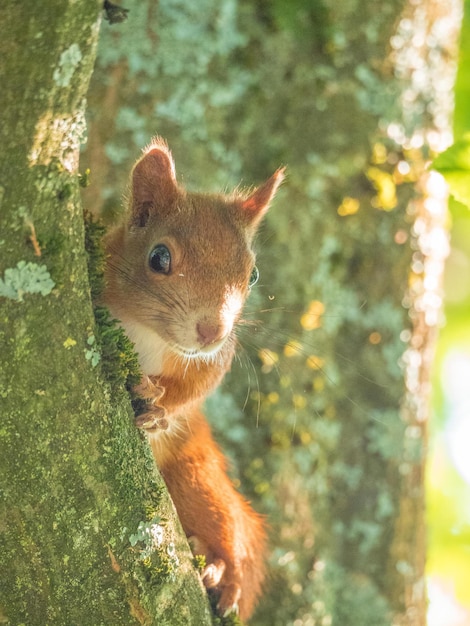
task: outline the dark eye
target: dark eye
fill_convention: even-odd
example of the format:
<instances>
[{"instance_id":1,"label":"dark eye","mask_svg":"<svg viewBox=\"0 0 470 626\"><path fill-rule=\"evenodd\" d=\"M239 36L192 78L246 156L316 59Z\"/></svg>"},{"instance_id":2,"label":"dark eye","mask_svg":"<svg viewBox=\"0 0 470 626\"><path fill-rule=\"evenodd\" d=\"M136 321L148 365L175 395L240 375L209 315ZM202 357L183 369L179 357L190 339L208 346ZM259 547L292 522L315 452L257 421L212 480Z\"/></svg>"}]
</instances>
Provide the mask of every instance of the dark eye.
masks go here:
<instances>
[{"instance_id":1,"label":"dark eye","mask_svg":"<svg viewBox=\"0 0 470 626\"><path fill-rule=\"evenodd\" d=\"M257 267L255 266L254 266L249 279L249 283L248 284L250 288L256 284L259 278L259 271Z\"/></svg>"},{"instance_id":2,"label":"dark eye","mask_svg":"<svg viewBox=\"0 0 470 626\"><path fill-rule=\"evenodd\" d=\"M155 272L164 274L168 274L170 272L171 262L171 255L169 250L164 244L158 244L151 252L149 258L149 265L151 269Z\"/></svg>"}]
</instances>

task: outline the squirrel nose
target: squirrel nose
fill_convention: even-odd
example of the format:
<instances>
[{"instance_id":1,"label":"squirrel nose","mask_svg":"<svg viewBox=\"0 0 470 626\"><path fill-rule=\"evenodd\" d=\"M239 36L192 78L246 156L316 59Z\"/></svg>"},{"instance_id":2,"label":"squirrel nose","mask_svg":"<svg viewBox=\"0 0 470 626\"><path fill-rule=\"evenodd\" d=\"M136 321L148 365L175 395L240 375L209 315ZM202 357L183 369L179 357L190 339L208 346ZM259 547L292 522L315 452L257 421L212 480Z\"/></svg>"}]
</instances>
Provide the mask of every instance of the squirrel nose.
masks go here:
<instances>
[{"instance_id":1,"label":"squirrel nose","mask_svg":"<svg viewBox=\"0 0 470 626\"><path fill-rule=\"evenodd\" d=\"M198 336L198 340L201 345L205 347L223 340L227 333L225 327L221 324L214 324L199 322L196 327Z\"/></svg>"}]
</instances>

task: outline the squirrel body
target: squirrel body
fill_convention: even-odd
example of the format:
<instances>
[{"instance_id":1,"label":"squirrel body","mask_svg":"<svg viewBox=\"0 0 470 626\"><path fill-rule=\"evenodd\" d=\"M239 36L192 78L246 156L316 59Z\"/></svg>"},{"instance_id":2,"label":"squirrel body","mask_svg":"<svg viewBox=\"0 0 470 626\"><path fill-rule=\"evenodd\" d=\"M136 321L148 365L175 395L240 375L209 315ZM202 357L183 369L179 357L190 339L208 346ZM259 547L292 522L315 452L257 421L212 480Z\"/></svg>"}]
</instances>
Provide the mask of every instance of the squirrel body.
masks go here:
<instances>
[{"instance_id":1,"label":"squirrel body","mask_svg":"<svg viewBox=\"0 0 470 626\"><path fill-rule=\"evenodd\" d=\"M218 385L231 365L236 346L235 329L256 272L252 242L257 228L283 178L283 169L279 169L266 183L249 194L224 195L189 193L176 182L174 162L165 142L157 137L146 149L132 170L129 208L122 221L105 238L107 257L103 302L120 322L135 345L143 375L142 381L135 390L146 402L146 408L136 419L137 425L146 431L157 464L165 480L183 526L195 552L206 556L206 566L202 573L204 584L218 593L218 607L221 614L237 609L244 620L250 616L260 592L264 575L265 530L263 520L234 488L226 472L226 462L200 409L202 402Z\"/></svg>"}]
</instances>

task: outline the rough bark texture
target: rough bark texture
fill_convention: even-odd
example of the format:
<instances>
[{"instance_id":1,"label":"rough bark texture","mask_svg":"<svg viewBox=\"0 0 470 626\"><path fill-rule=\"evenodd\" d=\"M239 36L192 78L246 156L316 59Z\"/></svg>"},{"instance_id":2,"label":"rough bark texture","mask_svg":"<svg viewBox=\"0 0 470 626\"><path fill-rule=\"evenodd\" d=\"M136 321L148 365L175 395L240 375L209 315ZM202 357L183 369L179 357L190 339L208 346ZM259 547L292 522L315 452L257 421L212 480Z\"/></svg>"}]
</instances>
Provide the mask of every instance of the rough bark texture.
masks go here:
<instances>
[{"instance_id":1,"label":"rough bark texture","mask_svg":"<svg viewBox=\"0 0 470 626\"><path fill-rule=\"evenodd\" d=\"M2 112L0 167L0 479L0 623L13 625L128 624L211 624L207 601L192 565L188 546L143 439L135 429L128 398L121 384L112 384L104 375L88 284L82 213L78 189L78 152L85 130L85 97L94 62L102 5L95 0L60 1L44 3L3 2L0 11L0 108Z\"/></svg>"}]
</instances>

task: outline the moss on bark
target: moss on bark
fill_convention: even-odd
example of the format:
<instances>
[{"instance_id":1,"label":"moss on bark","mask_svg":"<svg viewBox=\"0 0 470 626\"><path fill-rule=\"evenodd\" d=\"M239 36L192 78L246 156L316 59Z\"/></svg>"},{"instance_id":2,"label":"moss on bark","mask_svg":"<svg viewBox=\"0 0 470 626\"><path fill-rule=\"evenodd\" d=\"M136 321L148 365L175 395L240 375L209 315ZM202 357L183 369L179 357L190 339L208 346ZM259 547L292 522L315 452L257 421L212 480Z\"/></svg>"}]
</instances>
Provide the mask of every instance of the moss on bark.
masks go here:
<instances>
[{"instance_id":1,"label":"moss on bark","mask_svg":"<svg viewBox=\"0 0 470 626\"><path fill-rule=\"evenodd\" d=\"M49 2L45 5L8 2L2 6L2 38L0 42L0 107L2 111L0 167L0 273L6 286L0 298L0 470L2 495L0 509L0 622L7 624L117 624L201 625L211 623L207 600L192 563L189 547L145 442L134 426L131 407L123 385L112 384L104 372L88 284L82 215L78 187L78 148L83 139L85 95L95 56L101 8L95 0ZM140 523L161 528L158 538L134 541ZM48 273L36 278L38 266Z\"/></svg>"}]
</instances>

